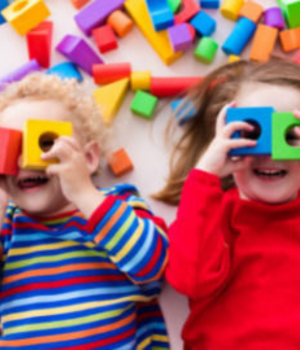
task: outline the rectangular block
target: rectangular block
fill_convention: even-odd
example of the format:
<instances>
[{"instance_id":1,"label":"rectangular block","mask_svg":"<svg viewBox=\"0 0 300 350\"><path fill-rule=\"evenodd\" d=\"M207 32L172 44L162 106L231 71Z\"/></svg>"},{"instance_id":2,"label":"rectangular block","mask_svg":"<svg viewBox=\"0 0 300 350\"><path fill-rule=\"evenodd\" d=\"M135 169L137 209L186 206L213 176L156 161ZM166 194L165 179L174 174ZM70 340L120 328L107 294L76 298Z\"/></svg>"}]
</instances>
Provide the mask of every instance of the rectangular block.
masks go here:
<instances>
[{"instance_id":1,"label":"rectangular block","mask_svg":"<svg viewBox=\"0 0 300 350\"><path fill-rule=\"evenodd\" d=\"M17 130L4 128L0 128L0 175L11 175L15 176L18 172L18 160L21 154L22 136L23 135L21 131Z\"/></svg>"}]
</instances>

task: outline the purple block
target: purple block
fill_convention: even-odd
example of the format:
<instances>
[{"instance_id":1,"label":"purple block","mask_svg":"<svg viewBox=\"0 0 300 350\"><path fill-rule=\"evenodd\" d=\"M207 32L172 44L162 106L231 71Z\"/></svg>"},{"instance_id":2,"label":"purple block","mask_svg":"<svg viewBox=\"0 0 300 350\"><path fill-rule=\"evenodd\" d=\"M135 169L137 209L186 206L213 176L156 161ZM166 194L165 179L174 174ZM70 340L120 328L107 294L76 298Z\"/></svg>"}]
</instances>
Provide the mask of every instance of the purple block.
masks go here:
<instances>
[{"instance_id":1,"label":"purple block","mask_svg":"<svg viewBox=\"0 0 300 350\"><path fill-rule=\"evenodd\" d=\"M126 0L96 0L88 6L87 6L77 14L74 18L75 21L79 27L86 35L90 36L94 28L104 24L107 18L112 12L121 8Z\"/></svg>"},{"instance_id":2,"label":"purple block","mask_svg":"<svg viewBox=\"0 0 300 350\"><path fill-rule=\"evenodd\" d=\"M264 11L264 24L266 24L268 26L274 27L280 29L286 28L285 27L285 23L281 8L277 7L271 7L273 8L268 8L268 9Z\"/></svg>"},{"instance_id":3,"label":"purple block","mask_svg":"<svg viewBox=\"0 0 300 350\"><path fill-rule=\"evenodd\" d=\"M71 35L66 35L58 45L57 44L56 50L60 52L72 62L76 64L82 68L86 72L92 76L92 66L95 64L103 64L103 61L93 50L86 42L83 38Z\"/></svg>"},{"instance_id":4,"label":"purple block","mask_svg":"<svg viewBox=\"0 0 300 350\"><path fill-rule=\"evenodd\" d=\"M41 71L41 67L35 59L33 59L20 67L16 69L16 70L1 78L0 79L0 91L4 89L6 85L12 82L18 81L30 73L37 71Z\"/></svg>"},{"instance_id":5,"label":"purple block","mask_svg":"<svg viewBox=\"0 0 300 350\"><path fill-rule=\"evenodd\" d=\"M174 52L178 52L186 50L190 48L193 44L193 37L187 23L182 23L168 28L168 34L171 45Z\"/></svg>"}]
</instances>

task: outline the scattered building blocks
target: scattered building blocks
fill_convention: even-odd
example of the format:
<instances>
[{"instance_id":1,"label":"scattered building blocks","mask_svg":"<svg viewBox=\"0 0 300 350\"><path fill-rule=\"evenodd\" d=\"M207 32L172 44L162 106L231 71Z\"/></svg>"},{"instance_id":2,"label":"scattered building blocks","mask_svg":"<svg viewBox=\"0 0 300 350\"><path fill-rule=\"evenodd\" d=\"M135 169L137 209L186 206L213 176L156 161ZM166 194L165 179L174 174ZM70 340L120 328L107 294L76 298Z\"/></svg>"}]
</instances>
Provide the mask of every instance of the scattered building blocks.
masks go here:
<instances>
[{"instance_id":1,"label":"scattered building blocks","mask_svg":"<svg viewBox=\"0 0 300 350\"><path fill-rule=\"evenodd\" d=\"M141 90L150 90L151 80L151 71L134 71L136 72L132 72L130 78L131 85L131 89L134 91Z\"/></svg>"},{"instance_id":2,"label":"scattered building blocks","mask_svg":"<svg viewBox=\"0 0 300 350\"><path fill-rule=\"evenodd\" d=\"M5 9L9 4L9 1L7 0L3 0L1 1L0 2L0 25L6 22L5 18L1 15L1 11Z\"/></svg>"},{"instance_id":3,"label":"scattered building blocks","mask_svg":"<svg viewBox=\"0 0 300 350\"><path fill-rule=\"evenodd\" d=\"M21 154L22 136L22 132L18 130L4 128L0 128L0 175L11 175L15 176L18 172L18 161Z\"/></svg>"},{"instance_id":4,"label":"scattered building blocks","mask_svg":"<svg viewBox=\"0 0 300 350\"><path fill-rule=\"evenodd\" d=\"M53 23L49 21L45 21L39 25L29 32L26 36L29 58L31 60L36 59L40 66L44 68L49 68L50 64L51 46L52 41Z\"/></svg>"},{"instance_id":5,"label":"scattered building blocks","mask_svg":"<svg viewBox=\"0 0 300 350\"><path fill-rule=\"evenodd\" d=\"M215 9L219 8L220 4L220 0L200 0L200 4L201 8L206 9Z\"/></svg>"},{"instance_id":6,"label":"scattered building blocks","mask_svg":"<svg viewBox=\"0 0 300 350\"><path fill-rule=\"evenodd\" d=\"M194 53L195 58L199 61L206 64L210 64L213 60L215 56L219 46L217 42L211 38L203 36L199 41L199 42Z\"/></svg>"},{"instance_id":7,"label":"scattered building blocks","mask_svg":"<svg viewBox=\"0 0 300 350\"><path fill-rule=\"evenodd\" d=\"M21 80L23 78L30 73L38 71L42 71L40 66L36 60L32 60L28 62L7 75L3 77L0 78L0 91L4 89L7 84L12 82Z\"/></svg>"},{"instance_id":8,"label":"scattered building blocks","mask_svg":"<svg viewBox=\"0 0 300 350\"><path fill-rule=\"evenodd\" d=\"M72 3L76 9L80 9L90 1L91 0L71 0Z\"/></svg>"},{"instance_id":9,"label":"scattered building blocks","mask_svg":"<svg viewBox=\"0 0 300 350\"><path fill-rule=\"evenodd\" d=\"M228 63L231 63L236 62L241 60L241 56L233 55L229 55L228 59Z\"/></svg>"},{"instance_id":10,"label":"scattered building blocks","mask_svg":"<svg viewBox=\"0 0 300 350\"><path fill-rule=\"evenodd\" d=\"M222 4L220 10L221 13L224 17L229 19L235 21L238 19L239 13L244 3L244 0L225 0Z\"/></svg>"},{"instance_id":11,"label":"scattered building blocks","mask_svg":"<svg viewBox=\"0 0 300 350\"><path fill-rule=\"evenodd\" d=\"M71 62L64 62L51 67L47 72L47 74L52 75L56 75L60 77L62 79L75 79L79 82L80 82L84 79L83 78L76 65Z\"/></svg>"},{"instance_id":12,"label":"scattered building blocks","mask_svg":"<svg viewBox=\"0 0 300 350\"><path fill-rule=\"evenodd\" d=\"M94 82L97 84L108 84L121 79L125 78L129 78L131 74L131 64L129 63L124 62L120 63L112 63L103 65L103 64L97 65L99 64L93 65L93 72Z\"/></svg>"},{"instance_id":13,"label":"scattered building blocks","mask_svg":"<svg viewBox=\"0 0 300 350\"><path fill-rule=\"evenodd\" d=\"M183 23L176 25L169 28L167 29L170 42L172 46L173 51L176 52L184 51L190 48L193 44L193 37L189 28L188 24L184 23Z\"/></svg>"},{"instance_id":14,"label":"scattered building blocks","mask_svg":"<svg viewBox=\"0 0 300 350\"><path fill-rule=\"evenodd\" d=\"M159 97L172 97L178 95L178 94L187 92L187 90L199 83L204 79L200 77L151 77L151 84L150 91L154 96Z\"/></svg>"},{"instance_id":15,"label":"scattered building blocks","mask_svg":"<svg viewBox=\"0 0 300 350\"><path fill-rule=\"evenodd\" d=\"M278 0L279 6L281 7L285 20L288 25L289 28L295 28L300 26L300 0Z\"/></svg>"},{"instance_id":16,"label":"scattered building blocks","mask_svg":"<svg viewBox=\"0 0 300 350\"><path fill-rule=\"evenodd\" d=\"M194 16L190 22L190 23L196 30L196 32L202 36L208 36L212 35L216 28L216 20L204 11L201 10Z\"/></svg>"},{"instance_id":17,"label":"scattered building blocks","mask_svg":"<svg viewBox=\"0 0 300 350\"><path fill-rule=\"evenodd\" d=\"M104 122L108 126L111 124L122 102L128 89L129 82L129 78L126 78L104 86L94 90L93 93L95 99L98 104L100 110L102 114Z\"/></svg>"},{"instance_id":18,"label":"scattered building blocks","mask_svg":"<svg viewBox=\"0 0 300 350\"><path fill-rule=\"evenodd\" d=\"M184 99L178 99L171 102L171 107L176 116L177 119L180 126L184 125L187 122L192 118L193 118L196 113L196 110L193 105L191 101L184 101Z\"/></svg>"},{"instance_id":19,"label":"scattered building blocks","mask_svg":"<svg viewBox=\"0 0 300 350\"><path fill-rule=\"evenodd\" d=\"M179 13L175 15L175 24L178 24L187 22L192 18L200 11L200 7L199 3L198 3L193 0L182 0L182 9Z\"/></svg>"},{"instance_id":20,"label":"scattered building blocks","mask_svg":"<svg viewBox=\"0 0 300 350\"><path fill-rule=\"evenodd\" d=\"M99 57L87 43L83 38L72 35L66 35L60 42L56 47L56 50L62 54L66 57L72 62L76 64L89 74L92 75L92 66L95 64L102 64L103 60Z\"/></svg>"},{"instance_id":21,"label":"scattered building blocks","mask_svg":"<svg viewBox=\"0 0 300 350\"><path fill-rule=\"evenodd\" d=\"M157 31L165 29L173 25L174 23L174 18L173 13L170 8L168 4L167 0L146 0L146 4L148 8L148 11L150 15L154 29Z\"/></svg>"},{"instance_id":22,"label":"scattered building blocks","mask_svg":"<svg viewBox=\"0 0 300 350\"><path fill-rule=\"evenodd\" d=\"M110 156L108 159L108 164L111 170L116 177L121 176L128 172L132 171L134 168L133 164L127 153L124 148L120 148L120 149L116 151L112 154Z\"/></svg>"},{"instance_id":23,"label":"scattered building blocks","mask_svg":"<svg viewBox=\"0 0 300 350\"><path fill-rule=\"evenodd\" d=\"M249 0L245 3L244 3L240 10L239 15L240 17L244 17L248 18L254 22L257 23L259 22L261 18L264 11L264 9L262 5L258 3L251 0Z\"/></svg>"},{"instance_id":24,"label":"scattered building blocks","mask_svg":"<svg viewBox=\"0 0 300 350\"><path fill-rule=\"evenodd\" d=\"M125 8L132 18L145 37L147 39L154 49L164 62L166 65L170 64L180 57L181 57L182 53L174 53L168 38L168 35L166 30L158 32L155 31L151 22L151 19L149 14L144 0L126 0L125 4Z\"/></svg>"},{"instance_id":25,"label":"scattered building blocks","mask_svg":"<svg viewBox=\"0 0 300 350\"><path fill-rule=\"evenodd\" d=\"M277 160L295 160L300 159L300 150L299 146L295 147L287 143L287 135L289 130L295 126L300 126L300 120L294 116L293 112L277 112L273 114L272 127L272 159Z\"/></svg>"},{"instance_id":26,"label":"scattered building blocks","mask_svg":"<svg viewBox=\"0 0 300 350\"><path fill-rule=\"evenodd\" d=\"M114 11L121 8L123 5L125 0L96 0L88 5L77 14L74 19L78 26L86 35L90 36L93 29L105 23L108 16Z\"/></svg>"},{"instance_id":27,"label":"scattered building blocks","mask_svg":"<svg viewBox=\"0 0 300 350\"><path fill-rule=\"evenodd\" d=\"M251 48L249 58L251 60L261 62L265 62L269 60L270 56L273 52L276 42L278 35L278 29L276 28L267 26L263 24L258 24L257 30L256 30Z\"/></svg>"},{"instance_id":28,"label":"scattered building blocks","mask_svg":"<svg viewBox=\"0 0 300 350\"><path fill-rule=\"evenodd\" d=\"M92 34L96 44L100 52L103 53L116 49L118 46L117 40L113 30L111 26L107 24L94 29L93 28Z\"/></svg>"},{"instance_id":29,"label":"scattered building blocks","mask_svg":"<svg viewBox=\"0 0 300 350\"><path fill-rule=\"evenodd\" d=\"M228 55L232 54L236 55L240 55L247 44L253 35L256 29L257 25L252 21L247 18L240 18L222 46L222 50Z\"/></svg>"},{"instance_id":30,"label":"scattered building blocks","mask_svg":"<svg viewBox=\"0 0 300 350\"><path fill-rule=\"evenodd\" d=\"M226 121L228 123L238 121L244 121L249 123L255 126L257 130L254 131L253 137L257 142L256 146L252 147L244 147L233 149L229 152L229 155L271 155L271 141L272 119L272 115L274 111L273 107L243 107L239 108L227 108ZM238 138L242 137L246 138L250 138L251 133L245 133L245 135L241 132L237 132L231 137Z\"/></svg>"},{"instance_id":31,"label":"scattered building blocks","mask_svg":"<svg viewBox=\"0 0 300 350\"><path fill-rule=\"evenodd\" d=\"M266 9L264 12L264 24L268 26L274 27L280 30L284 29L285 27L285 23L284 18L282 13L281 8L277 7L273 7Z\"/></svg>"},{"instance_id":32,"label":"scattered building blocks","mask_svg":"<svg viewBox=\"0 0 300 350\"><path fill-rule=\"evenodd\" d=\"M181 0L167 0L169 6L173 13L176 13L180 7L181 5Z\"/></svg>"},{"instance_id":33,"label":"scattered building blocks","mask_svg":"<svg viewBox=\"0 0 300 350\"><path fill-rule=\"evenodd\" d=\"M14 29L18 34L23 35L27 33L32 29L45 20L50 14L50 12L43 0L16 0L7 7L1 12L3 16L6 20Z\"/></svg>"},{"instance_id":34,"label":"scattered building blocks","mask_svg":"<svg viewBox=\"0 0 300 350\"><path fill-rule=\"evenodd\" d=\"M107 24L109 24L116 34L121 38L122 38L130 32L133 27L134 24L130 17L127 14L120 10L116 10L110 15L109 16L107 20Z\"/></svg>"},{"instance_id":35,"label":"scattered building blocks","mask_svg":"<svg viewBox=\"0 0 300 350\"><path fill-rule=\"evenodd\" d=\"M22 166L24 169L41 170L45 169L49 165L57 162L57 159L53 159L45 161L41 159L41 154L48 151L51 147L56 139L61 136L72 136L72 122L61 121L39 120L28 119L25 123L24 129L22 149Z\"/></svg>"},{"instance_id":36,"label":"scattered building blocks","mask_svg":"<svg viewBox=\"0 0 300 350\"><path fill-rule=\"evenodd\" d=\"M281 31L280 30L279 36L281 47L284 52L287 52L295 50L299 48L300 48L300 28L296 28L292 29L289 29Z\"/></svg>"},{"instance_id":37,"label":"scattered building blocks","mask_svg":"<svg viewBox=\"0 0 300 350\"><path fill-rule=\"evenodd\" d=\"M131 104L130 108L133 113L146 118L151 119L158 101L158 98L150 94L150 93L139 90L140 91L137 91Z\"/></svg>"}]
</instances>

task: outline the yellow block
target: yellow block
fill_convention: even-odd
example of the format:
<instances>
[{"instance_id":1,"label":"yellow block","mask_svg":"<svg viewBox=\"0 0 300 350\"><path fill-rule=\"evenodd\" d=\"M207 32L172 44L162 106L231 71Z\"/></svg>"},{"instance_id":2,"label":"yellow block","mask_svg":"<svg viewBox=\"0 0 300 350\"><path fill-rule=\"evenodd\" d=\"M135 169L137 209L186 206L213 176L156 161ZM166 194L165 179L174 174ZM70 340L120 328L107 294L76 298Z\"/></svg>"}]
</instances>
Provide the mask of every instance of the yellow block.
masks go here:
<instances>
[{"instance_id":1,"label":"yellow block","mask_svg":"<svg viewBox=\"0 0 300 350\"><path fill-rule=\"evenodd\" d=\"M155 31L151 20L145 0L127 0L124 4L127 11L130 15L145 37L149 42L157 53L161 58L167 65L172 63L182 55L182 52L174 53L170 44L167 32L167 30L163 30L158 32Z\"/></svg>"},{"instance_id":2,"label":"yellow block","mask_svg":"<svg viewBox=\"0 0 300 350\"><path fill-rule=\"evenodd\" d=\"M222 4L220 11L223 16L231 20L236 21L238 18L239 12L244 3L244 0L225 0Z\"/></svg>"},{"instance_id":3,"label":"yellow block","mask_svg":"<svg viewBox=\"0 0 300 350\"><path fill-rule=\"evenodd\" d=\"M238 61L242 60L241 59L241 57L236 55L229 55L228 59L228 63L232 63Z\"/></svg>"},{"instance_id":4,"label":"yellow block","mask_svg":"<svg viewBox=\"0 0 300 350\"><path fill-rule=\"evenodd\" d=\"M146 91L150 90L151 80L151 71L134 71L136 72L132 72L130 78L131 85L131 89L134 91L141 90L146 90Z\"/></svg>"},{"instance_id":5,"label":"yellow block","mask_svg":"<svg viewBox=\"0 0 300 350\"><path fill-rule=\"evenodd\" d=\"M35 120L31 119L26 121L25 125L23 138L22 159L22 166L24 169L41 170L45 169L48 165L58 162L55 159L47 161L41 160L41 154L45 152L50 149L55 139L61 136L72 136L72 123L63 121Z\"/></svg>"},{"instance_id":6,"label":"yellow block","mask_svg":"<svg viewBox=\"0 0 300 350\"><path fill-rule=\"evenodd\" d=\"M45 20L50 14L50 12L43 0L17 0L4 9L1 13L6 20L15 29L18 34L23 35L27 33L32 29Z\"/></svg>"},{"instance_id":7,"label":"yellow block","mask_svg":"<svg viewBox=\"0 0 300 350\"><path fill-rule=\"evenodd\" d=\"M129 78L125 78L112 83L96 89L93 92L94 97L99 106L104 121L107 126L110 125L118 110L123 100L128 89L129 83Z\"/></svg>"}]
</instances>

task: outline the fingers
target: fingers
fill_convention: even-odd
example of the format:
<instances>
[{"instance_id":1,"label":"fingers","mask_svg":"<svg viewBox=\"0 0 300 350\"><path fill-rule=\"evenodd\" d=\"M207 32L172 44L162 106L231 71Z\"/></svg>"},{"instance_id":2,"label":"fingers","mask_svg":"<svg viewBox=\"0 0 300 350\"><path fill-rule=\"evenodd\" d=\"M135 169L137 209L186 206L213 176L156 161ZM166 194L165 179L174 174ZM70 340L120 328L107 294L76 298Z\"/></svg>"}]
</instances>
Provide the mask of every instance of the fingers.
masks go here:
<instances>
[{"instance_id":1,"label":"fingers","mask_svg":"<svg viewBox=\"0 0 300 350\"><path fill-rule=\"evenodd\" d=\"M230 138L235 132L240 131L252 131L256 128L254 126L246 122L240 121L236 121L238 122L232 122L225 125L220 133L221 133L224 138Z\"/></svg>"},{"instance_id":2,"label":"fingers","mask_svg":"<svg viewBox=\"0 0 300 350\"><path fill-rule=\"evenodd\" d=\"M81 148L79 144L74 138L70 137L62 136L55 140L54 145L52 146L50 150L42 154L41 157L44 160L48 160L56 158L62 161L68 160L73 153L74 152L80 152Z\"/></svg>"},{"instance_id":3,"label":"fingers","mask_svg":"<svg viewBox=\"0 0 300 350\"><path fill-rule=\"evenodd\" d=\"M228 104L227 104L222 108L217 117L216 122L216 133L220 132L223 128L226 123L226 117L227 109L230 108L236 107L237 104L236 101L233 101Z\"/></svg>"}]
</instances>

